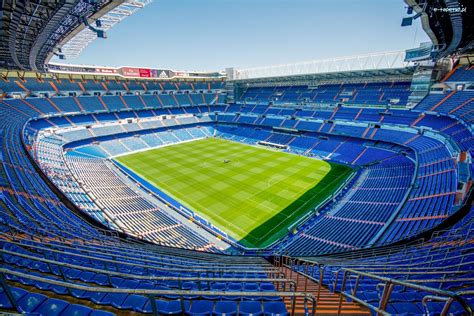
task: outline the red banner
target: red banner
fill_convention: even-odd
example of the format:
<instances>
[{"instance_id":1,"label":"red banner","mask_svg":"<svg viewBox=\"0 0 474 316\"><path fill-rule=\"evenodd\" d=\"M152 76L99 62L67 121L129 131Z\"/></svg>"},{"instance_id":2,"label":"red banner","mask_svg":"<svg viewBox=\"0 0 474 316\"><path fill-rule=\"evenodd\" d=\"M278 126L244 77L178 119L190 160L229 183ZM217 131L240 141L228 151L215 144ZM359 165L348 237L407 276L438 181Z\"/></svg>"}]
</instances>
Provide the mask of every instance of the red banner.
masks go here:
<instances>
[{"instance_id":1,"label":"red banner","mask_svg":"<svg viewBox=\"0 0 474 316\"><path fill-rule=\"evenodd\" d=\"M139 76L142 78L150 78L151 76L150 69L139 68Z\"/></svg>"}]
</instances>

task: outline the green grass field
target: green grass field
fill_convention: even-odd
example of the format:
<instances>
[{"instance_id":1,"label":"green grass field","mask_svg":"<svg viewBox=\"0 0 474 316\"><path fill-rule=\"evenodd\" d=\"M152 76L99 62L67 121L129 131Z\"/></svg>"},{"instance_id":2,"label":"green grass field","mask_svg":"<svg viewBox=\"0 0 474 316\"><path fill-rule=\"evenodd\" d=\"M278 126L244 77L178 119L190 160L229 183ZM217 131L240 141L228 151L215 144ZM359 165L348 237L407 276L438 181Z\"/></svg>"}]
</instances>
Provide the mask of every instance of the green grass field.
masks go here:
<instances>
[{"instance_id":1,"label":"green grass field","mask_svg":"<svg viewBox=\"0 0 474 316\"><path fill-rule=\"evenodd\" d=\"M343 181L353 172L349 167L260 147L253 146L216 138L208 138L164 147L120 157L116 159L151 183L206 219L248 247L265 247L286 234L289 226L338 188Z\"/></svg>"}]
</instances>

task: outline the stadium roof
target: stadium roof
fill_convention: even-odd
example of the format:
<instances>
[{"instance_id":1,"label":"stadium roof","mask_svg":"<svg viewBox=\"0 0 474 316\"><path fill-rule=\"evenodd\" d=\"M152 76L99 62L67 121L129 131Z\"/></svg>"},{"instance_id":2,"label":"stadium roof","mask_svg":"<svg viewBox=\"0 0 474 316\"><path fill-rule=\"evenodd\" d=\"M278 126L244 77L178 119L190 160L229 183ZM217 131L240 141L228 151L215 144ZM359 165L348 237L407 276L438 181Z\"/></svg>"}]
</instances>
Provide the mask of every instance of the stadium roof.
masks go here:
<instances>
[{"instance_id":1,"label":"stadium roof","mask_svg":"<svg viewBox=\"0 0 474 316\"><path fill-rule=\"evenodd\" d=\"M152 1L148 0L99 0L23 1L5 0L2 4L0 32L0 68L22 70L45 71L45 65L55 54L61 58L77 57L84 48L97 37L106 37L105 32L114 25ZM462 53L474 49L474 9L469 5L472 0L404 0L422 20L423 27L434 44L433 58L440 58L455 53ZM401 52L374 54L345 58L337 58L320 61L237 70L233 72L234 80L260 78L269 78L323 73L344 72L402 68L406 66Z\"/></svg>"},{"instance_id":2,"label":"stadium roof","mask_svg":"<svg viewBox=\"0 0 474 316\"><path fill-rule=\"evenodd\" d=\"M463 53L474 49L474 9L472 5L472 0L404 0L421 19L423 28L435 46L434 55L435 58L445 57L454 53Z\"/></svg>"},{"instance_id":3,"label":"stadium roof","mask_svg":"<svg viewBox=\"0 0 474 316\"><path fill-rule=\"evenodd\" d=\"M44 71L44 66L55 53L64 58L61 48L63 44L66 53L71 55L80 52L90 41L98 36L105 37L105 31L124 17L132 13L137 8L149 2L151 0L74 0L52 1L21 1L7 0L2 2L0 34L0 68L25 70ZM107 17L102 21L103 16Z\"/></svg>"},{"instance_id":4,"label":"stadium roof","mask_svg":"<svg viewBox=\"0 0 474 316\"><path fill-rule=\"evenodd\" d=\"M229 74L229 78L235 80L244 80L249 81L261 79L279 81L282 77L289 78L307 80L330 79L336 79L340 77L357 77L371 75L394 75L405 74L413 71L408 71L406 67L412 64L405 61L405 51L395 51L393 52L377 53L346 57L333 58L290 64L251 68L245 69L233 69L231 74Z\"/></svg>"}]
</instances>

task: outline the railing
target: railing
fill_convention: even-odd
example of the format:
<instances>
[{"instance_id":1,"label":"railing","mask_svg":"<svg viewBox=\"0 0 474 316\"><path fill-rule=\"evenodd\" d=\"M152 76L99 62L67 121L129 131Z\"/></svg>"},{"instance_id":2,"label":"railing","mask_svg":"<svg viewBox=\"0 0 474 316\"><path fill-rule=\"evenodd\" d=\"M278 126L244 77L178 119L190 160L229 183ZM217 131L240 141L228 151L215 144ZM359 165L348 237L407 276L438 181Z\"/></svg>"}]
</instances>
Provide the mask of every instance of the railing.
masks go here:
<instances>
[{"instance_id":1,"label":"railing","mask_svg":"<svg viewBox=\"0 0 474 316\"><path fill-rule=\"evenodd\" d=\"M399 255L393 259L390 253L373 255L372 258L377 258L377 262L366 260L359 261L355 259L340 257L332 257L330 256L313 258L301 258L300 261L319 264L334 268L338 268L349 267L355 269L369 269L383 274L388 273L392 273L396 271L402 271L408 274L413 272L422 271L428 275L432 270L439 274L446 273L445 270L450 269L454 269L454 273L459 273L461 267L468 266L473 263L464 261L465 255L461 254L457 255L451 255L452 248L445 249L428 246L426 248L416 247L409 252L405 251L392 252ZM421 267L416 259L422 256L430 259L429 265ZM458 264L444 265L443 263L448 257L451 259L460 259ZM474 251L474 245L464 248L467 250ZM285 260L291 257L281 257ZM362 257L366 259L370 259L371 257ZM381 260L384 255L386 260ZM421 252L423 249L428 251Z\"/></svg>"},{"instance_id":2,"label":"railing","mask_svg":"<svg viewBox=\"0 0 474 316\"><path fill-rule=\"evenodd\" d=\"M39 227L30 228L30 230L26 230L23 228L11 225L6 225L0 224L1 226L6 228L11 237L14 238L17 233L25 234L32 237L31 232L39 233L39 235L35 235L35 237L46 236L54 238L61 242L65 242L71 239L79 239L85 241L85 235L89 243L96 243L106 245L104 244L111 243L114 239L116 243L117 242L126 240L119 236L117 232L113 231L102 230L102 229L95 227L96 230L103 235L104 238L99 238L99 236L90 234L90 232L78 228L77 232L78 231L84 235L80 236L73 231L63 231L63 235L59 235L46 229ZM126 241L131 243L134 241L127 240ZM3 213L7 216L11 217L10 215ZM17 230L13 231L12 229ZM0 208L0 212L2 211Z\"/></svg>"},{"instance_id":3,"label":"railing","mask_svg":"<svg viewBox=\"0 0 474 316\"><path fill-rule=\"evenodd\" d=\"M421 271L430 268L417 267L421 272L405 271L398 271L394 269L389 272L384 271L377 274L362 271L350 268L343 267L335 271L335 278L332 284L335 293L338 286L338 277L342 273L342 281L340 289L340 294L338 306L338 315L342 310L343 297L356 302L372 310L378 315L391 315L386 311L394 285L399 285L409 289L427 292L421 303L426 307L427 301L436 301L445 302L441 316L445 316L454 302L458 302L464 311L469 315L473 315L474 312L471 307L462 296L474 293L474 291L457 293L436 288L420 285L424 283L431 283L435 282L444 283L456 282L460 279L446 279L447 274L456 274L469 273L474 262L465 262L459 265L455 265L458 269L454 271ZM274 257L275 266L280 267L286 267L293 271L322 285L326 267L333 267L329 264L282 256L279 257ZM383 288L378 307L374 305L362 300L356 296L362 276L363 277L379 281L377 285L377 289ZM381 276L387 274L392 274L394 273L412 275L421 275L444 274L444 278L438 279L416 280L404 281ZM351 279L355 279L352 290L346 292L347 282ZM461 265L468 267L465 271L458 270ZM318 286L318 291L316 297L317 301L320 296L320 286ZM369 262L365 268L369 269L373 265ZM474 278L467 278L465 280L474 282ZM384 270L388 268L381 265ZM345 265L341 261L339 265ZM452 268L443 266L442 268ZM316 274L319 278L315 279Z\"/></svg>"},{"instance_id":4,"label":"railing","mask_svg":"<svg viewBox=\"0 0 474 316\"><path fill-rule=\"evenodd\" d=\"M430 300L442 301L446 302L441 313L441 316L446 316L453 302L458 302L466 313L472 316L474 312L470 305L459 294L452 292L403 281L379 276L373 274L351 269L343 269L343 279L341 289L341 294L339 301L338 313L339 315L342 307L342 296L353 300L364 306L369 308L377 313L377 315L391 315L385 311L389 303L391 294L395 285L399 285L411 289L431 293L431 295L427 295L423 298L422 302L426 308L426 302ZM360 279L362 276L381 281L376 287L383 287L383 291L379 303L378 307L364 301L356 297L358 287ZM345 292L347 280L352 277L356 277L355 286L351 292Z\"/></svg>"},{"instance_id":5,"label":"railing","mask_svg":"<svg viewBox=\"0 0 474 316\"><path fill-rule=\"evenodd\" d=\"M178 266L174 264L160 263L164 266L149 265L158 263L151 260L136 260L144 262L142 264L129 262L130 258L123 258L123 261L116 260L122 256L116 255L111 255L114 259L109 259L71 252L67 252L44 247L26 245L13 242L7 242L11 244L21 245L23 247L41 251L46 251L52 253L53 256L57 255L67 255L88 260L94 260L100 262L116 265L118 271L118 265L124 266L123 265L137 268L150 269L167 272L217 272L222 274L228 272L232 272L237 271L243 273L266 273L271 276L278 277L282 276L280 272L275 268L263 268L258 269L254 268L248 268L249 264L242 266L249 269L236 269L241 265L215 265L214 267L212 261L210 266L206 266L198 268L194 268L189 266ZM34 260L40 260L44 262L52 261L49 263L59 264L59 262L39 257L27 255L7 250L0 249L0 253L5 253L11 255L28 258ZM83 270L87 267L78 266L74 266L74 268Z\"/></svg>"},{"instance_id":6,"label":"railing","mask_svg":"<svg viewBox=\"0 0 474 316\"><path fill-rule=\"evenodd\" d=\"M35 257L27 255L10 252L11 251L0 250L1 253L41 262L46 264L51 272L53 271L52 266L56 266L63 281L68 282L68 278L64 273L63 268L75 269L106 275L109 283L112 284L111 277L118 277L142 281L177 281L178 289L182 289L183 282L191 281L196 282L199 290L202 290L204 286L209 287L210 282L270 282L276 284L276 290L279 292L280 288L284 291L296 291L298 283L290 279L285 279L282 272L277 275L277 277L263 278L227 277L172 277L164 276L158 277L146 275L141 275L129 274L120 272L88 267L61 262L47 259L39 259ZM279 278L279 276L283 276L283 278Z\"/></svg>"},{"instance_id":7,"label":"railing","mask_svg":"<svg viewBox=\"0 0 474 316\"><path fill-rule=\"evenodd\" d=\"M312 294L301 292L270 292L266 291L254 292L249 292L241 291L237 292L227 291L206 291L184 290L157 290L112 288L106 287L94 287L69 283L69 282L54 280L10 270L4 268L0 268L0 284L3 288L8 299L16 311L19 311L17 302L12 294L8 284L5 282L5 274L36 281L42 282L53 285L66 287L70 291L71 289L80 290L88 292L95 292L118 293L143 295L148 297L153 311L153 315L159 315L155 299L158 297L166 295L174 295L179 296L183 313L185 312L184 296L193 296L238 297L287 297L291 298L291 309L290 314L295 315L296 298L302 298L304 301L304 306L305 310L309 311L308 306L308 302L312 305L308 315L314 316L316 309L316 300Z\"/></svg>"},{"instance_id":8,"label":"railing","mask_svg":"<svg viewBox=\"0 0 474 316\"><path fill-rule=\"evenodd\" d=\"M408 271L415 271L417 270L428 271L432 269L439 269L439 267L434 266L438 263L442 264L447 257L451 259L462 259L466 257L463 255L450 255L452 248L445 249L428 246L426 248L418 247L413 248L410 252L406 251L392 252L398 254L394 261L391 257L391 254L383 254L375 255L371 258L377 258L376 262L370 261L371 257L364 257L370 260L359 261L349 258L333 257L320 257L313 259L309 258L305 259L309 262L317 262L334 267L359 267L374 270L379 269L384 272L391 269L399 270L402 269L408 269ZM420 267L415 259L421 256L427 258L431 258L429 266ZM459 264L447 265L441 266L445 269L450 268L458 268L467 264L464 262L460 262ZM466 249L474 249L474 244L470 248L466 246ZM439 256L444 254L444 259ZM385 255L385 260L381 260ZM432 259L437 257L440 259ZM428 250L427 252L422 250Z\"/></svg>"},{"instance_id":9,"label":"railing","mask_svg":"<svg viewBox=\"0 0 474 316\"><path fill-rule=\"evenodd\" d=\"M196 262L195 266L206 265L217 266L216 261L222 264L218 266L225 265L229 266L231 257L211 257L209 258L197 256L183 256L179 257L179 253L175 254L172 252L160 254L155 252L155 256L150 256L148 252L147 254L130 251L134 249L127 248L120 252L115 252L115 249L106 249L102 252L99 246L96 250L94 245L84 245L84 247L79 249L86 251L93 255L98 254L99 257L108 254L111 258L118 259L123 259L128 262L131 258L135 260L134 264L143 263L143 265L148 266L160 263L167 265L171 256L179 263L189 263L188 259L193 260ZM273 270L268 267L268 263L262 259L258 261L254 260L238 260L238 257L234 257L234 261L230 262L236 264L232 266L238 267L238 264L255 264L263 266L267 265L265 271ZM61 251L66 251L70 249L77 251L78 247L74 248L56 243L55 243L53 247L57 249L51 253L61 253ZM31 239L21 238L14 236L15 240L26 241L31 245L29 246L22 244L20 246L33 248L32 242L43 246L42 242L35 241ZM0 236L1 239L3 237L4 241L12 243L10 236ZM189 264L182 266L183 271L189 269ZM124 258L123 253L131 254L128 256ZM175 261L174 266L178 266ZM42 248L48 250L50 248Z\"/></svg>"},{"instance_id":10,"label":"railing","mask_svg":"<svg viewBox=\"0 0 474 316\"><path fill-rule=\"evenodd\" d=\"M99 247L98 245L105 247L112 247L120 249L126 248L128 251L133 250L133 252L143 252L147 250L146 254L143 256L153 258L148 255L152 253L156 255L180 255L181 257L198 258L209 258L209 254L197 251L150 244L140 244L141 248L131 248L125 246L133 246L134 242L127 239L124 239L119 236L112 239L102 239L92 235L86 234L91 240L84 239L84 236L79 236L69 232L64 232L65 236L58 235L41 228L34 228L34 231L48 237L53 236L53 238L51 238L68 245L69 238L73 239L81 240L84 245ZM35 241L38 237L38 235L32 235L31 231L18 227L14 227L15 231L12 230L13 226L0 224L1 226L6 228L8 232L7 234L4 233L0 235L13 239ZM235 256L230 256L220 255L220 260L226 259L234 262L237 260ZM21 234L28 236L23 238Z\"/></svg>"}]
</instances>

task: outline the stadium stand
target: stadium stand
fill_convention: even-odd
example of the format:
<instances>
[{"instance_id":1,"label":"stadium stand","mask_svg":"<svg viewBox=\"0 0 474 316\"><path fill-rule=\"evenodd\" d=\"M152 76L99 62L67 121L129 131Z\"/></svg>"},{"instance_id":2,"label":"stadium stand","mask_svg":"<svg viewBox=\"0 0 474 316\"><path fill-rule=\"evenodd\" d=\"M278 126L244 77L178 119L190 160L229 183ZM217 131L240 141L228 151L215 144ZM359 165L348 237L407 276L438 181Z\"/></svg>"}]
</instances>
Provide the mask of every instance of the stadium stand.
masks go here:
<instances>
[{"instance_id":1,"label":"stadium stand","mask_svg":"<svg viewBox=\"0 0 474 316\"><path fill-rule=\"evenodd\" d=\"M266 87L250 88L246 89L239 99L240 101L264 103L270 101L277 103L294 102L301 102L335 104L333 103L342 102L346 104L371 105L386 105L391 102L398 104L406 104L409 94L410 82L389 82L385 83L371 83L318 85L317 87L299 86L293 86L273 88Z\"/></svg>"},{"instance_id":2,"label":"stadium stand","mask_svg":"<svg viewBox=\"0 0 474 316\"><path fill-rule=\"evenodd\" d=\"M420 74L428 68L372 69L356 71L243 79L226 79L219 73L181 73L152 69L143 77L123 75L128 69L46 64L51 56L74 53L82 22L113 13L118 22L120 14L146 5L147 1L103 1L56 2L29 10L31 3L6 1L2 12L3 30L17 26L17 30L0 33L0 144L0 312L39 315L89 315L104 316L137 313L160 315L470 315L474 315L473 181L474 167L474 83L472 55L463 56L471 47L472 27L465 15L433 11L428 17L426 7L468 4L464 1L406 1L410 8L424 16L423 28L439 43L429 54L436 64L430 71L425 95L413 102ZM247 247L114 159L119 156L207 138L220 138L347 166L353 171L327 198L308 210L284 232L284 236L262 249ZM20 20L43 32L35 35ZM87 29L95 37L105 36L93 28ZM49 9L55 11L55 19L47 20Z\"/></svg>"}]
</instances>

